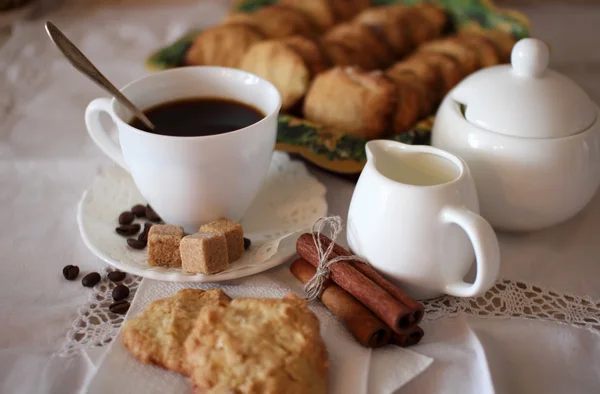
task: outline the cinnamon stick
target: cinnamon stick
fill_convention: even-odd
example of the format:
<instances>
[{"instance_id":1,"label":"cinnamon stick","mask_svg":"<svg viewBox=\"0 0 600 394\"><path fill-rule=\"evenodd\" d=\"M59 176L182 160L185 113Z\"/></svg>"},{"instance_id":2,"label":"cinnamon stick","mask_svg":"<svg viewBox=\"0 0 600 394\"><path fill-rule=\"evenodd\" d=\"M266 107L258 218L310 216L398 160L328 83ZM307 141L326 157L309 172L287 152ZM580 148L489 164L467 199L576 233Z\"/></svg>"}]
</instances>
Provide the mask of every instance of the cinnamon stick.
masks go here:
<instances>
[{"instance_id":1,"label":"cinnamon stick","mask_svg":"<svg viewBox=\"0 0 600 394\"><path fill-rule=\"evenodd\" d=\"M392 330L369 310L351 295L341 288L328 280L320 297L322 302L344 325L360 344L366 347L373 348L380 347L388 344L391 340ZM304 284L315 275L316 269L309 263L303 259L297 259L290 265L290 270L297 279Z\"/></svg>"},{"instance_id":2,"label":"cinnamon stick","mask_svg":"<svg viewBox=\"0 0 600 394\"><path fill-rule=\"evenodd\" d=\"M393 334L390 340L390 344L394 344L401 347L408 347L417 344L421 340L424 335L424 331L419 326L415 326L412 331L406 334L401 334L393 333Z\"/></svg>"},{"instance_id":3,"label":"cinnamon stick","mask_svg":"<svg viewBox=\"0 0 600 394\"><path fill-rule=\"evenodd\" d=\"M410 317L414 312L375 283L346 262L339 262L330 265L330 279L357 299L362 303L391 328L395 332L399 334L405 334L417 324ZM297 253L305 260L315 267L318 267L318 258L317 247L314 243L311 234L305 233L299 237L296 245Z\"/></svg>"},{"instance_id":4,"label":"cinnamon stick","mask_svg":"<svg viewBox=\"0 0 600 394\"><path fill-rule=\"evenodd\" d=\"M422 320L424 313L424 309L423 305L406 294L398 287L392 283L368 265L358 261L348 261L352 266L360 272L409 308L414 312L410 315L411 323L417 324ZM334 243L333 252L335 256L330 255L332 258L338 256L351 256L352 254L340 245ZM321 241L325 250L331 243L331 240L323 234L320 234Z\"/></svg>"}]
</instances>

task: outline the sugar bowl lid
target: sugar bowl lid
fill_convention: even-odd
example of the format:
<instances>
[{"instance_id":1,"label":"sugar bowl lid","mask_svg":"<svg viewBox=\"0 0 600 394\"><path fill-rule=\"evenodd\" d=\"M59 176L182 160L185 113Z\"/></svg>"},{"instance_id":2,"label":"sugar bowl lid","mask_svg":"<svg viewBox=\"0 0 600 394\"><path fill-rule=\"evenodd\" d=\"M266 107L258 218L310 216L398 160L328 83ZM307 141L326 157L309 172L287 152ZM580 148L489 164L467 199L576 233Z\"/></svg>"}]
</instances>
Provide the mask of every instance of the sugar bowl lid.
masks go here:
<instances>
[{"instance_id":1,"label":"sugar bowl lid","mask_svg":"<svg viewBox=\"0 0 600 394\"><path fill-rule=\"evenodd\" d=\"M597 107L583 90L566 76L547 68L549 61L549 48L543 41L531 38L525 38L516 43L511 53L511 65L502 65L487 68L473 74L460 83L451 93L451 98L464 106L464 115L467 121L487 130L507 135L528 138L557 138L572 135L587 129L595 122L598 111Z\"/></svg>"}]
</instances>

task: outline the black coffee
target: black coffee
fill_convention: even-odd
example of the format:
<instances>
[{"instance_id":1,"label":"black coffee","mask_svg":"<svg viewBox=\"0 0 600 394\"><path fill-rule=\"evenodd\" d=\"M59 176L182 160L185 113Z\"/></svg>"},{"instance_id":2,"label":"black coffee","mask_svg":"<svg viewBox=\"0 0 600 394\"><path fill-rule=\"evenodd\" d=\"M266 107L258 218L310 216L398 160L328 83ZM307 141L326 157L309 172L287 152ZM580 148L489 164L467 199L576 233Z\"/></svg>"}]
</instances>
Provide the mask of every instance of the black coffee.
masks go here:
<instances>
[{"instance_id":1,"label":"black coffee","mask_svg":"<svg viewBox=\"0 0 600 394\"><path fill-rule=\"evenodd\" d=\"M188 98L180 100L167 102L147 109L143 112L155 126L155 130L149 130L138 118L134 118L129 124L135 128L156 134L173 136L188 137L213 135L225 133L240 129L256 123L265 116L261 111L249 105L232 100L213 98Z\"/></svg>"}]
</instances>

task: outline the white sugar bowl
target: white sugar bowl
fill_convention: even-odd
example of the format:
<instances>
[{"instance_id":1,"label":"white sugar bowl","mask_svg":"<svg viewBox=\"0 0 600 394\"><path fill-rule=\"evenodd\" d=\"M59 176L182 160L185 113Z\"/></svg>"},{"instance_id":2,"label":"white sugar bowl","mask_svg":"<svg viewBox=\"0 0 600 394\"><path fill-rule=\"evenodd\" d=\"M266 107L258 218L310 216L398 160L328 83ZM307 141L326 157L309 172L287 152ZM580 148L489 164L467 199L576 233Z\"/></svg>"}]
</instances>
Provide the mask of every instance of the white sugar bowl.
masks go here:
<instances>
[{"instance_id":1,"label":"white sugar bowl","mask_svg":"<svg viewBox=\"0 0 600 394\"><path fill-rule=\"evenodd\" d=\"M549 50L545 43L537 39L527 38L521 40L513 47L511 65L502 65L486 68L466 78L445 97L436 116L432 132L432 145L460 156L467 162L475 181L480 203L481 214L496 229L514 231L531 231L548 227L569 219L583 209L593 197L600 182L600 131L599 108L580 87L567 77L548 68Z\"/></svg>"}]
</instances>

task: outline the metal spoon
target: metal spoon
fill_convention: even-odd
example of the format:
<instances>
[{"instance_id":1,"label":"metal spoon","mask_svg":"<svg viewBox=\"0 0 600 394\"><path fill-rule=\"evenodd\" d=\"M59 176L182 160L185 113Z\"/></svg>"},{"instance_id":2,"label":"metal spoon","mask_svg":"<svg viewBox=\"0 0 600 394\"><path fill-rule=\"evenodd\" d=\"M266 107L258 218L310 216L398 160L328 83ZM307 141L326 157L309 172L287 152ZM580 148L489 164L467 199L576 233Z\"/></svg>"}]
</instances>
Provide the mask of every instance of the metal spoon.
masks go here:
<instances>
[{"instance_id":1,"label":"metal spoon","mask_svg":"<svg viewBox=\"0 0 600 394\"><path fill-rule=\"evenodd\" d=\"M109 82L91 62L52 22L47 21L45 25L46 30L51 39L58 48L71 64L79 71L88 77L111 94L123 105L127 108L152 131L155 127L145 115L110 82Z\"/></svg>"}]
</instances>

